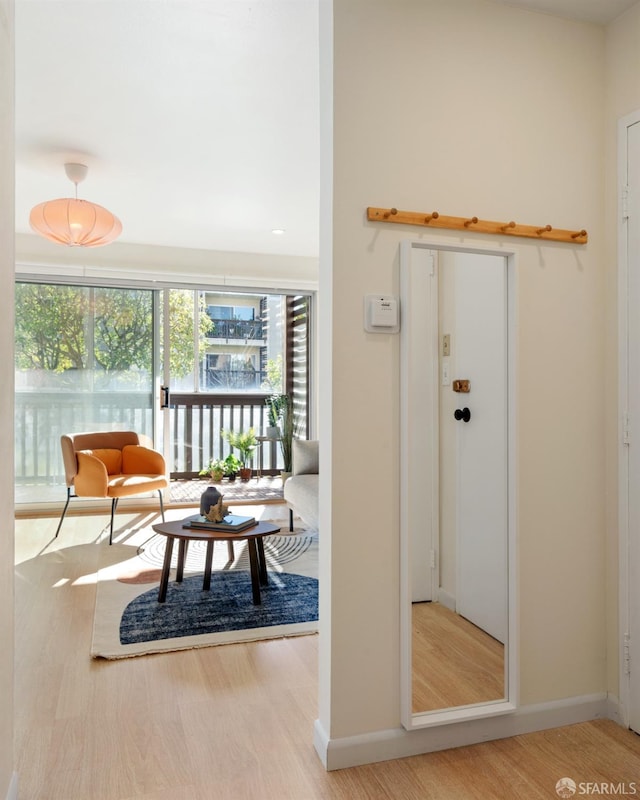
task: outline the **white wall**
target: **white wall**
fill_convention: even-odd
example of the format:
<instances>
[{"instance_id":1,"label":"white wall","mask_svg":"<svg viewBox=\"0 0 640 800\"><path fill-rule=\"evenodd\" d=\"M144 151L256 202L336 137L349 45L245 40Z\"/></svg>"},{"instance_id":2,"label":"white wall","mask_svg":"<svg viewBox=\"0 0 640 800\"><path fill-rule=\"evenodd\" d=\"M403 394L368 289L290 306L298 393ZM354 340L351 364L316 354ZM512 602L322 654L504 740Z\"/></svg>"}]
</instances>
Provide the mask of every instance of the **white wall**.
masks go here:
<instances>
[{"instance_id":1,"label":"white wall","mask_svg":"<svg viewBox=\"0 0 640 800\"><path fill-rule=\"evenodd\" d=\"M333 387L320 421L332 418L331 471L322 468L332 506L326 515L331 582L327 585L321 635L321 664L330 664L331 674L321 693L319 727L331 742L399 727L399 637L398 336L365 335L362 325L363 294L371 292L398 293L398 243L405 238L439 237L444 241L500 246L502 238L365 222L368 205L536 224L589 231L589 245L547 244L511 237L507 244L517 250L518 378L517 476L519 547L520 702L531 704L605 691L604 534L604 248L603 193L604 29L591 24L572 22L479 0L334 0L333 264L330 276L321 272L321 298L332 305L332 363L320 379Z\"/></svg>"},{"instance_id":2,"label":"white wall","mask_svg":"<svg viewBox=\"0 0 640 800\"><path fill-rule=\"evenodd\" d=\"M619 415L618 398L618 291L617 274L618 192L617 147L618 123L621 118L640 110L640 1L635 6L608 26L606 34L606 112L605 120L606 166L606 293L605 298L607 319L606 334L606 370L605 375L606 403L607 543L607 613L608 651L607 672L608 689L614 696L619 697L618 673L620 648L618 622L618 422Z\"/></svg>"},{"instance_id":3,"label":"white wall","mask_svg":"<svg viewBox=\"0 0 640 800\"><path fill-rule=\"evenodd\" d=\"M0 461L0 525L3 532L0 541L0 660L0 798L9 797L14 765L13 752L13 681L14 641L13 590L14 581L13 494L13 360L6 355L13 352L13 294L14 272L13 256L14 246L14 126L13 49L14 45L13 26L13 0L0 0L0 288L0 294L3 299L3 312L0 319L0 349L5 356L2 360L2 391L0 395L0 451L4 455ZM11 791L16 792L15 782Z\"/></svg>"}]
</instances>

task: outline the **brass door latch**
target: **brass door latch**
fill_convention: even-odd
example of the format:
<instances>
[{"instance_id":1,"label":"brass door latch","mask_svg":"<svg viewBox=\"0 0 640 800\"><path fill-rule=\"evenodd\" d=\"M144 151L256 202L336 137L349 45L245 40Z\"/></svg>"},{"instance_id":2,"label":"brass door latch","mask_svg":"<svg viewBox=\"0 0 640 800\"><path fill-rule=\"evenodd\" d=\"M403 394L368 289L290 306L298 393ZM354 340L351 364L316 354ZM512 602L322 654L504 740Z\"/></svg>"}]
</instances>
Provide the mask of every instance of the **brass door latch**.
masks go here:
<instances>
[{"instance_id":1,"label":"brass door latch","mask_svg":"<svg viewBox=\"0 0 640 800\"><path fill-rule=\"evenodd\" d=\"M454 392L459 393L470 393L470 380L463 380L457 379L452 382L452 388Z\"/></svg>"}]
</instances>

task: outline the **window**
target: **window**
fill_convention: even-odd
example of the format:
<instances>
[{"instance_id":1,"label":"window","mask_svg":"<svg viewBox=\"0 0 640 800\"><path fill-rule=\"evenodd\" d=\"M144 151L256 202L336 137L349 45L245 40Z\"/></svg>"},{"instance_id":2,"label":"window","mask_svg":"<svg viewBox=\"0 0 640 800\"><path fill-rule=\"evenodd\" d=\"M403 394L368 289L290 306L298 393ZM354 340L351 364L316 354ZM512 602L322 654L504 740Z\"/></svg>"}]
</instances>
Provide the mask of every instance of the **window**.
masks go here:
<instances>
[{"instance_id":1,"label":"window","mask_svg":"<svg viewBox=\"0 0 640 800\"><path fill-rule=\"evenodd\" d=\"M144 289L93 287L20 282L16 284L15 331L15 469L17 502L49 499L45 489L53 486L52 498L58 499L65 481L60 449L60 434L89 430L131 429L153 437L153 291Z\"/></svg>"},{"instance_id":2,"label":"window","mask_svg":"<svg viewBox=\"0 0 640 800\"><path fill-rule=\"evenodd\" d=\"M236 306L210 305L207 308L207 312L212 321L223 320L245 320L250 321L255 319L255 310L253 307L243 306L236 307Z\"/></svg>"},{"instance_id":3,"label":"window","mask_svg":"<svg viewBox=\"0 0 640 800\"><path fill-rule=\"evenodd\" d=\"M211 327L201 348L199 390L209 392L263 392L267 394L283 391L282 365L286 346L284 333L286 298L280 295L248 294L213 292L202 292L202 299Z\"/></svg>"},{"instance_id":4,"label":"window","mask_svg":"<svg viewBox=\"0 0 640 800\"><path fill-rule=\"evenodd\" d=\"M297 435L306 436L309 398L309 296L230 292L187 288L107 287L21 282L16 283L15 411L16 503L59 499L64 482L64 471L60 454L60 434L87 430L132 429L156 439L157 447L163 447L172 475L193 475L216 453L221 429L267 428L266 396L287 393L294 402ZM161 381L170 388L172 431L159 424L157 388Z\"/></svg>"}]
</instances>

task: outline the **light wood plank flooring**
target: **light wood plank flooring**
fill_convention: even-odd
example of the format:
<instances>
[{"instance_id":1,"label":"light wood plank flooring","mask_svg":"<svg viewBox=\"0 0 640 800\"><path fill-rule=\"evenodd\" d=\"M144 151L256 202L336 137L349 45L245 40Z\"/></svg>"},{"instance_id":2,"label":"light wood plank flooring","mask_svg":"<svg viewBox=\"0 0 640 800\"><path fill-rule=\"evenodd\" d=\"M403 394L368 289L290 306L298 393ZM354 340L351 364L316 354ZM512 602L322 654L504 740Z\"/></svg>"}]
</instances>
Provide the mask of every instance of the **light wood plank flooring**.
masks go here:
<instances>
[{"instance_id":1,"label":"light wood plank flooring","mask_svg":"<svg viewBox=\"0 0 640 800\"><path fill-rule=\"evenodd\" d=\"M498 700L505 696L505 685L504 646L479 628L459 615L437 602L422 602L412 604L413 637L412 642L413 676L412 697L413 712L420 712Z\"/></svg>"},{"instance_id":2,"label":"light wood plank flooring","mask_svg":"<svg viewBox=\"0 0 640 800\"><path fill-rule=\"evenodd\" d=\"M327 773L323 769L312 747L312 726L317 713L317 636L217 647L108 662L89 659L98 551L97 534L109 522L107 517L69 517L56 544L51 545L56 519L20 520L16 523L17 578L16 719L20 800L370 800L461 800L502 798L556 798L555 782L566 775L577 781L637 782L640 793L640 738L608 721L599 721L454 750ZM118 515L118 527L135 519L132 515Z\"/></svg>"}]
</instances>

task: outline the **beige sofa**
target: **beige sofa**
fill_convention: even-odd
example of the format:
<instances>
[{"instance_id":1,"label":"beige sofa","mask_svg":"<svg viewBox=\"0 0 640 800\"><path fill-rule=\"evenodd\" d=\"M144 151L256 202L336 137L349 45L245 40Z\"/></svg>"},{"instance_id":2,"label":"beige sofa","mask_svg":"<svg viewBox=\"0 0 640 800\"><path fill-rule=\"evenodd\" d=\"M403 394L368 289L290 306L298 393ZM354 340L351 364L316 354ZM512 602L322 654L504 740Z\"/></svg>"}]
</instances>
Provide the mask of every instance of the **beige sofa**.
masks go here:
<instances>
[{"instance_id":1,"label":"beige sofa","mask_svg":"<svg viewBox=\"0 0 640 800\"><path fill-rule=\"evenodd\" d=\"M317 440L298 440L294 439L292 445L292 474L286 481L284 485L284 498L289 507L289 516L290 530L293 531L293 518L295 513L310 527L318 530L319 518L318 485L319 479L319 444Z\"/></svg>"}]
</instances>

